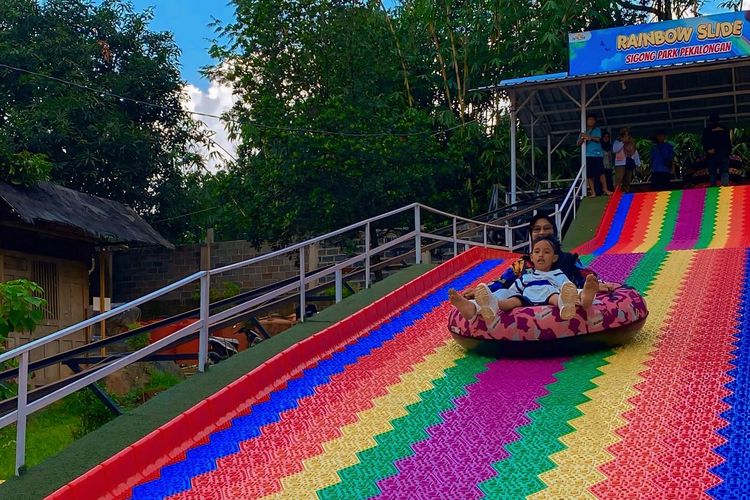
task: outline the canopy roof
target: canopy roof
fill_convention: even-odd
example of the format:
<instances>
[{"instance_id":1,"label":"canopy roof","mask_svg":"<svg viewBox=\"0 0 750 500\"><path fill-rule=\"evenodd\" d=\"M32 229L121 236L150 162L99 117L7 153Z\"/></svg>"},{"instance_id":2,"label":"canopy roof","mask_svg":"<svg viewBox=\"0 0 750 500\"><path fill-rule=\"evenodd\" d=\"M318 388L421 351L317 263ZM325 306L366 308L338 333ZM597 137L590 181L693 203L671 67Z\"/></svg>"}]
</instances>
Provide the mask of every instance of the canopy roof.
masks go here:
<instances>
[{"instance_id":1,"label":"canopy roof","mask_svg":"<svg viewBox=\"0 0 750 500\"><path fill-rule=\"evenodd\" d=\"M659 127L670 131L698 131L703 128L709 114L718 113L726 124L741 122L750 116L750 12L727 12L711 16L619 27L569 34L569 72L531 76L502 81L491 88L505 92L522 127L537 139L552 135L556 143L567 134L577 135L582 126L582 113L592 113L598 116L598 126L616 132L621 126L630 126L635 136L651 136Z\"/></svg>"},{"instance_id":2,"label":"canopy roof","mask_svg":"<svg viewBox=\"0 0 750 500\"><path fill-rule=\"evenodd\" d=\"M516 107L521 124L530 136L533 121L535 138L553 135L577 134L580 130L581 94L585 92L588 103L586 111L597 115L599 127L615 131L624 126L631 126L635 136L650 136L659 128L666 128L668 132L687 131L697 132L705 126L705 120L710 113L717 112L726 124L744 121L750 116L750 59L737 59L731 61L691 64L647 70L611 73L603 75L571 77L563 73L505 81L497 87L507 90L512 103Z\"/></svg>"}]
</instances>

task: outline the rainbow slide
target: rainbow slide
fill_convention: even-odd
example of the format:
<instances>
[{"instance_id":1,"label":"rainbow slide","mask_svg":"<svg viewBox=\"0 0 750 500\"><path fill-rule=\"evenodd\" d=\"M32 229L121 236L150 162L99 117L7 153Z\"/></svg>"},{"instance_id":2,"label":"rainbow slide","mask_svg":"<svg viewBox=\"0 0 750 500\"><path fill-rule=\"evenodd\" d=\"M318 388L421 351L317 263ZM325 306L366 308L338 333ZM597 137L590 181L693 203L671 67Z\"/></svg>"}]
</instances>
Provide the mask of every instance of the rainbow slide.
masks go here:
<instances>
[{"instance_id":1,"label":"rainbow slide","mask_svg":"<svg viewBox=\"0 0 750 500\"><path fill-rule=\"evenodd\" d=\"M451 339L446 327L448 288L464 288L497 277L514 256L478 248L454 258L343 321L290 348L53 494L51 498L211 499L216 498L452 498L747 498L750 494L750 341L748 337L750 302L750 188L730 187L613 196L595 239L580 248L586 262L608 280L625 282L645 295L651 314L634 341L611 350L570 357L535 359L492 359L464 352Z\"/></svg>"}]
</instances>

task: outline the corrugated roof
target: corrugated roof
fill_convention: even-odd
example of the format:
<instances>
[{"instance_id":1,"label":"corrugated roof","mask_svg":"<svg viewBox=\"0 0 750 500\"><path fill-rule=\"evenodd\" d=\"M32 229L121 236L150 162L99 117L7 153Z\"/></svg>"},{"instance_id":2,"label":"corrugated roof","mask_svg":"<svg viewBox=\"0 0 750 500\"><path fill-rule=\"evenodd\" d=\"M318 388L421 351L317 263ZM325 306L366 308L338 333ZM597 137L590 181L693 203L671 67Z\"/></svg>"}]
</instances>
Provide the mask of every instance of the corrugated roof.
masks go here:
<instances>
[{"instance_id":1,"label":"corrugated roof","mask_svg":"<svg viewBox=\"0 0 750 500\"><path fill-rule=\"evenodd\" d=\"M585 77L570 77L554 80L558 73L547 80L537 78L505 89L512 93L516 104L526 103L519 112L519 119L527 134L531 134L531 123L535 120L534 129L536 140L543 142L550 133L555 145L565 133L569 134L568 140L574 140L580 131L581 112L579 106L570 97L580 102L582 85L585 85L587 99L591 100L586 111L598 114L598 127L616 132L622 126L630 126L635 136L650 137L658 128L665 128L671 133L682 131L700 131L710 113L717 112L726 124L750 120L750 59L743 58L729 61L687 65L625 73Z\"/></svg>"},{"instance_id":2,"label":"corrugated roof","mask_svg":"<svg viewBox=\"0 0 750 500\"><path fill-rule=\"evenodd\" d=\"M132 209L118 202L83 193L48 182L41 182L32 188L17 187L0 181L0 197L21 220L28 224L46 223L75 229L94 239L99 243L137 243L163 246L169 248L175 248Z\"/></svg>"},{"instance_id":3,"label":"corrugated roof","mask_svg":"<svg viewBox=\"0 0 750 500\"><path fill-rule=\"evenodd\" d=\"M561 72L559 73L527 76L512 79L502 80L497 87L505 88L530 84L564 80L569 78L568 72Z\"/></svg>"},{"instance_id":4,"label":"corrugated roof","mask_svg":"<svg viewBox=\"0 0 750 500\"><path fill-rule=\"evenodd\" d=\"M664 71L673 68L678 72L688 66L705 65L709 65L736 60L747 60L747 57L715 57L710 60L667 64L635 69L604 72L599 72L576 75L571 75L567 72L563 72L528 76L503 80L497 85L482 88L476 90L484 90L496 88L508 88L528 86L551 82L578 81L591 78L600 77L614 77L631 75L637 73L645 73L657 71Z\"/></svg>"}]
</instances>

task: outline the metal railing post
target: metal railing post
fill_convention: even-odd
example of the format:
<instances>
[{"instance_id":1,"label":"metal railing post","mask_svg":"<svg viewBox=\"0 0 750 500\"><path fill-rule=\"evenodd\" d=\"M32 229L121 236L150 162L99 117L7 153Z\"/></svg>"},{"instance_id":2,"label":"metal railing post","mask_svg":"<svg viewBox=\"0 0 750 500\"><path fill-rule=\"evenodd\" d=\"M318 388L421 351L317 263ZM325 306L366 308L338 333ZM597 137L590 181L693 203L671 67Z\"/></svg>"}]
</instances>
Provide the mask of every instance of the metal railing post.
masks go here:
<instances>
[{"instance_id":1,"label":"metal railing post","mask_svg":"<svg viewBox=\"0 0 750 500\"><path fill-rule=\"evenodd\" d=\"M555 223L557 227L557 232L558 236L560 234L562 229L561 226L561 217L560 208L559 204L555 204Z\"/></svg>"},{"instance_id":2,"label":"metal railing post","mask_svg":"<svg viewBox=\"0 0 750 500\"><path fill-rule=\"evenodd\" d=\"M371 243L370 232L370 225L369 221L366 225L365 234L365 288L370 288L370 283L371 279L370 272L371 265L370 258L370 247Z\"/></svg>"},{"instance_id":3,"label":"metal railing post","mask_svg":"<svg viewBox=\"0 0 750 500\"><path fill-rule=\"evenodd\" d=\"M505 241L506 245L510 252L513 248L512 235L512 231L507 221L505 224Z\"/></svg>"},{"instance_id":4,"label":"metal railing post","mask_svg":"<svg viewBox=\"0 0 750 500\"><path fill-rule=\"evenodd\" d=\"M337 303L341 302L343 298L342 279L342 269L335 269L335 302Z\"/></svg>"},{"instance_id":5,"label":"metal railing post","mask_svg":"<svg viewBox=\"0 0 750 500\"><path fill-rule=\"evenodd\" d=\"M199 332L199 341L198 368L201 373L205 371L208 358L209 320L210 290L210 276L209 271L206 271L200 278L200 303L199 310L201 325Z\"/></svg>"},{"instance_id":6,"label":"metal railing post","mask_svg":"<svg viewBox=\"0 0 750 500\"><path fill-rule=\"evenodd\" d=\"M304 323L306 316L305 287L305 276L306 272L305 253L305 248L301 247L299 250L300 281L299 285L300 293L299 303L300 305L300 316L299 321Z\"/></svg>"},{"instance_id":7,"label":"metal railing post","mask_svg":"<svg viewBox=\"0 0 750 500\"><path fill-rule=\"evenodd\" d=\"M457 231L457 222L455 217L453 217L452 224L453 249L453 253L454 257L457 256L458 252Z\"/></svg>"},{"instance_id":8,"label":"metal railing post","mask_svg":"<svg viewBox=\"0 0 750 500\"><path fill-rule=\"evenodd\" d=\"M487 226L485 225L483 225L483 245L486 247L488 243L487 236Z\"/></svg>"},{"instance_id":9,"label":"metal railing post","mask_svg":"<svg viewBox=\"0 0 750 500\"><path fill-rule=\"evenodd\" d=\"M415 208L414 218L415 230L415 264L421 264L421 220L420 205L416 205Z\"/></svg>"},{"instance_id":10,"label":"metal railing post","mask_svg":"<svg viewBox=\"0 0 750 500\"><path fill-rule=\"evenodd\" d=\"M26 434L27 412L28 377L29 359L29 352L26 351L21 354L21 358L19 366L18 379L17 412L16 452L15 461L15 475L18 476L25 463L25 456Z\"/></svg>"}]
</instances>

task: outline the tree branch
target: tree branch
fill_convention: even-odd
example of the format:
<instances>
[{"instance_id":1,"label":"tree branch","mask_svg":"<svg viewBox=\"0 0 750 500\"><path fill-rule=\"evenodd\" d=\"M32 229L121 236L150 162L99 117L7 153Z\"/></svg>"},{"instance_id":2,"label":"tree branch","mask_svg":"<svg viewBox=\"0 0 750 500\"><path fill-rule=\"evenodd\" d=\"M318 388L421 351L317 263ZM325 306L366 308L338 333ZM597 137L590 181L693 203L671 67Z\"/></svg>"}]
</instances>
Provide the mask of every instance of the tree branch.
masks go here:
<instances>
[{"instance_id":1,"label":"tree branch","mask_svg":"<svg viewBox=\"0 0 750 500\"><path fill-rule=\"evenodd\" d=\"M624 8L642 12L647 12L656 15L659 19L663 19L664 13L657 9L653 7L649 6L635 4L624 0L615 0L615 3L619 5Z\"/></svg>"}]
</instances>

